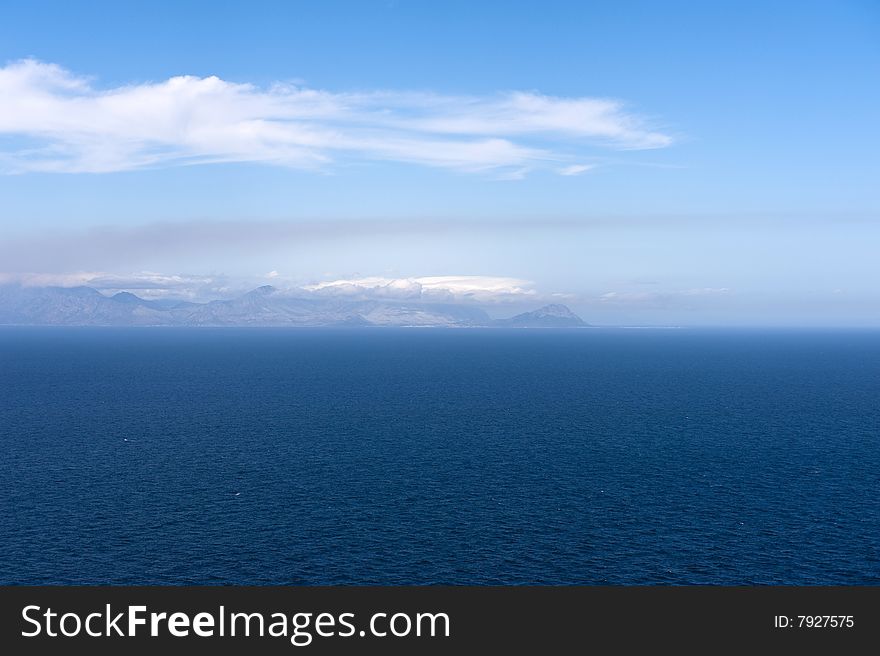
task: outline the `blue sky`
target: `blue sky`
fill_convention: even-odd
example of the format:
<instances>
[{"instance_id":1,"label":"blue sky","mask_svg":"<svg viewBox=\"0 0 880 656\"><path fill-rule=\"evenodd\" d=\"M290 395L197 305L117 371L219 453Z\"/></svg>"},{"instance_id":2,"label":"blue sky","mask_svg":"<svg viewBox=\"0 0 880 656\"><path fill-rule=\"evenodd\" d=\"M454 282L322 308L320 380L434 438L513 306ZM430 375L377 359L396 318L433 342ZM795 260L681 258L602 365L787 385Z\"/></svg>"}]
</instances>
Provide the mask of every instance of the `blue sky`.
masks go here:
<instances>
[{"instance_id":1,"label":"blue sky","mask_svg":"<svg viewBox=\"0 0 880 656\"><path fill-rule=\"evenodd\" d=\"M448 280L449 290L502 313L548 300L562 300L595 323L754 325L880 325L880 211L880 129L880 8L873 2L682 3L488 2L364 2L4 3L0 44L0 274L9 279L141 289L144 294L224 295L257 283L299 286L346 280L365 295L397 281Z\"/></svg>"}]
</instances>

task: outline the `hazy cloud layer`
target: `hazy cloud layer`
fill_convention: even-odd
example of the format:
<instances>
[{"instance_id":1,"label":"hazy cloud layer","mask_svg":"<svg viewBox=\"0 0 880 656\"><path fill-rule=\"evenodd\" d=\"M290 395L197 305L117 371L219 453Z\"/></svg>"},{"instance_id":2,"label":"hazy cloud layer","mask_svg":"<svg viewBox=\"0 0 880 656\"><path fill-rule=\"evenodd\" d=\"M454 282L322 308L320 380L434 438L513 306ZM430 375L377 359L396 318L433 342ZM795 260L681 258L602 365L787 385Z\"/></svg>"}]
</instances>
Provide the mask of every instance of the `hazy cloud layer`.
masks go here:
<instances>
[{"instance_id":1,"label":"hazy cloud layer","mask_svg":"<svg viewBox=\"0 0 880 656\"><path fill-rule=\"evenodd\" d=\"M11 173L39 171L100 173L150 167L221 162L254 162L308 169L325 169L336 163L351 161L395 161L474 172L490 171L513 179L537 168L549 168L563 175L575 175L591 168L580 160L595 155L595 147L618 149L648 149L668 146L673 140L615 100L585 97L561 98L530 92L513 92L489 96L459 96L414 92L377 92L337 93L280 83L266 88L209 77L180 76L161 81L105 89L59 66L30 59L11 63L0 69L0 135L7 135L0 149L0 171Z\"/></svg>"},{"instance_id":2,"label":"hazy cloud layer","mask_svg":"<svg viewBox=\"0 0 880 656\"><path fill-rule=\"evenodd\" d=\"M0 239L0 273L64 273L72 271L129 270L133 267L152 267L156 257L190 260L194 256L205 256L219 262L249 254L283 248L295 248L317 243L348 240L374 240L402 236L492 233L508 234L541 230L572 230L583 229L596 223L576 220L554 219L500 221L492 220L396 219L339 219L333 220L259 221L206 221L160 222L129 226L105 226Z\"/></svg>"}]
</instances>

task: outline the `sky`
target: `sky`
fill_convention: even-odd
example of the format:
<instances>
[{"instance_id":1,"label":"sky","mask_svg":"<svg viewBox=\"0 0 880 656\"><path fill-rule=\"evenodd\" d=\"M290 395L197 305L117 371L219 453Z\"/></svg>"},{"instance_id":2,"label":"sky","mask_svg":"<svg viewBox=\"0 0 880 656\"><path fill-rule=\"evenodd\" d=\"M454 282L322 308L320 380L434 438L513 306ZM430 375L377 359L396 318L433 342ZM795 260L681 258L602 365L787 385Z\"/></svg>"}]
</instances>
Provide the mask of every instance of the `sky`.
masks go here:
<instances>
[{"instance_id":1,"label":"sky","mask_svg":"<svg viewBox=\"0 0 880 656\"><path fill-rule=\"evenodd\" d=\"M880 326L880 6L875 2L437 2L400 0L265 2L57 2L5 0L0 34L0 283L91 285L109 293L123 288L148 297L219 298L262 284L383 297L441 290L502 317L549 302L564 302L591 323L617 325Z\"/></svg>"}]
</instances>

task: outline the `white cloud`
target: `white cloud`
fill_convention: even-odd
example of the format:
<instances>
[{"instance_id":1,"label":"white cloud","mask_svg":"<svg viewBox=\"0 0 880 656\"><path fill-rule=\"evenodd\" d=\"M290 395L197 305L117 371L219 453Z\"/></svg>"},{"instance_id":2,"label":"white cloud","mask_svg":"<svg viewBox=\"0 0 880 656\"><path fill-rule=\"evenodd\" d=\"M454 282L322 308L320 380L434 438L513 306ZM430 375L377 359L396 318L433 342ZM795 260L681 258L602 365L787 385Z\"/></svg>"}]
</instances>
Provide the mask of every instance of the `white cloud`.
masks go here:
<instances>
[{"instance_id":1,"label":"white cloud","mask_svg":"<svg viewBox=\"0 0 880 656\"><path fill-rule=\"evenodd\" d=\"M469 171L510 171L506 177L517 177L532 169L564 163L591 146L625 149L660 148L673 140L628 112L619 101L593 98L563 98L520 92L480 97L401 92L335 93L281 83L266 88L209 77L179 76L162 81L99 89L89 80L55 65L28 59L11 63L0 69L0 134L11 136L0 149L0 171L110 172L149 167L220 162L258 162L307 169L324 168L339 160L387 160ZM566 176L587 170L577 163L558 170Z\"/></svg>"},{"instance_id":2,"label":"white cloud","mask_svg":"<svg viewBox=\"0 0 880 656\"><path fill-rule=\"evenodd\" d=\"M515 278L486 276L436 276L430 277L395 278L371 277L326 281L304 286L303 290L321 295L330 295L379 298L407 298L429 300L470 300L484 302L496 302L536 295L531 282Z\"/></svg>"}]
</instances>

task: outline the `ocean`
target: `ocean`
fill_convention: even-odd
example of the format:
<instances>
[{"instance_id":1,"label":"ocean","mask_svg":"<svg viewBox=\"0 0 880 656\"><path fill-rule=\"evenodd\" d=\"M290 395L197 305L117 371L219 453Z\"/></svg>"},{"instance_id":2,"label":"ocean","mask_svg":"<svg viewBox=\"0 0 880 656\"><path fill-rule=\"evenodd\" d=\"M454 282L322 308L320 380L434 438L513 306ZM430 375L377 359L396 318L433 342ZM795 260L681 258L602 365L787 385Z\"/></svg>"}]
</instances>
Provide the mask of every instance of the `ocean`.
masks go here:
<instances>
[{"instance_id":1,"label":"ocean","mask_svg":"<svg viewBox=\"0 0 880 656\"><path fill-rule=\"evenodd\" d=\"M0 584L880 584L880 331L738 331L679 329L494 330L490 329L126 329L0 327Z\"/></svg>"}]
</instances>

